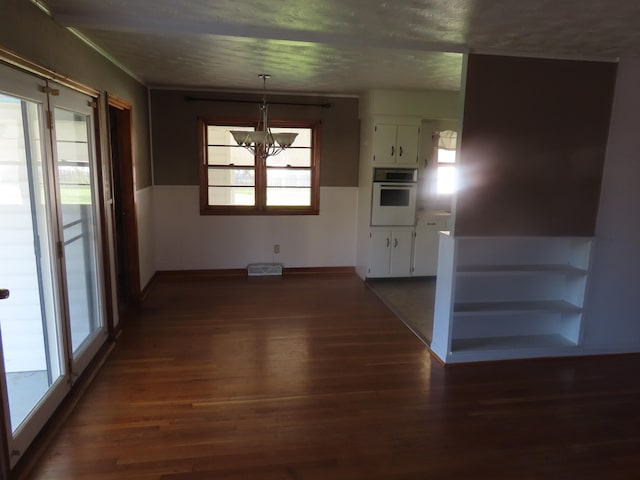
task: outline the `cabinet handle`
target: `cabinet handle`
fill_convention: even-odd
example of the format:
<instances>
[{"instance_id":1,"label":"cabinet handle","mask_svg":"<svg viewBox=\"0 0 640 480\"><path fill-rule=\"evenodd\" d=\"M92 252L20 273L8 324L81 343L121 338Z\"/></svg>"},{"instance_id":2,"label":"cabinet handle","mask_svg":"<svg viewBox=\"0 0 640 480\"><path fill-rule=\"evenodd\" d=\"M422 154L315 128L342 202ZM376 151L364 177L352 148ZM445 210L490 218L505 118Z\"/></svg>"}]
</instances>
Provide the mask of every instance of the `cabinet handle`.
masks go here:
<instances>
[{"instance_id":1,"label":"cabinet handle","mask_svg":"<svg viewBox=\"0 0 640 480\"><path fill-rule=\"evenodd\" d=\"M398 239L396 238L394 238L394 248L397 248L398 244Z\"/></svg>"},{"instance_id":2,"label":"cabinet handle","mask_svg":"<svg viewBox=\"0 0 640 480\"><path fill-rule=\"evenodd\" d=\"M0 300L9 298L10 293L9 289L2 289L4 288L0 289Z\"/></svg>"},{"instance_id":3,"label":"cabinet handle","mask_svg":"<svg viewBox=\"0 0 640 480\"><path fill-rule=\"evenodd\" d=\"M391 146L391 156L394 156L395 154L395 146Z\"/></svg>"},{"instance_id":4,"label":"cabinet handle","mask_svg":"<svg viewBox=\"0 0 640 480\"><path fill-rule=\"evenodd\" d=\"M399 156L402 156L403 152L403 150L401 146L399 148Z\"/></svg>"},{"instance_id":5,"label":"cabinet handle","mask_svg":"<svg viewBox=\"0 0 640 480\"><path fill-rule=\"evenodd\" d=\"M386 247L388 248L390 245L390 240L388 237L386 240Z\"/></svg>"}]
</instances>

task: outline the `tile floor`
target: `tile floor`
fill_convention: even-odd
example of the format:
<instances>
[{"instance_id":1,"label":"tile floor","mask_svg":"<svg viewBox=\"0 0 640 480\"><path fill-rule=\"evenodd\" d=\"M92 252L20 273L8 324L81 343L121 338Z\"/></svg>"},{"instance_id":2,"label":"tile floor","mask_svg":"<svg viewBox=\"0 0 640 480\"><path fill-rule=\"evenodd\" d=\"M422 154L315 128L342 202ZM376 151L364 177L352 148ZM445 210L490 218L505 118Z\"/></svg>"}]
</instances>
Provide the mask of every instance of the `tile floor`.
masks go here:
<instances>
[{"instance_id":1,"label":"tile floor","mask_svg":"<svg viewBox=\"0 0 640 480\"><path fill-rule=\"evenodd\" d=\"M368 279L367 283L383 302L426 344L430 346L433 330L433 318L435 294L436 277L418 277L420 278Z\"/></svg>"}]
</instances>

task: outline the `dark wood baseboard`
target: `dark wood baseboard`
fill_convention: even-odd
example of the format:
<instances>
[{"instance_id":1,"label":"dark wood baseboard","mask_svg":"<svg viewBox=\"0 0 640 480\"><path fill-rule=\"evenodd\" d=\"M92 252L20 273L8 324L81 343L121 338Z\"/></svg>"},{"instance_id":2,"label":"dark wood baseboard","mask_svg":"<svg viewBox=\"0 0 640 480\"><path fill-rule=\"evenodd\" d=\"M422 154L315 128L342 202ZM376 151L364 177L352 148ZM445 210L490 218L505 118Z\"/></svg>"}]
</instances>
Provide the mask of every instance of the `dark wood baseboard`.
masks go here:
<instances>
[{"instance_id":1,"label":"dark wood baseboard","mask_svg":"<svg viewBox=\"0 0 640 480\"><path fill-rule=\"evenodd\" d=\"M162 271L157 271L144 289L141 295L143 299L147 296L154 283L159 279L169 278L173 278L177 279L181 278L216 277L244 277L248 275L246 269L211 269L207 270L184 270ZM283 275L289 276L296 275L316 275L339 274L351 274L355 273L355 267L351 266L341 266L337 267L291 267L283 268Z\"/></svg>"},{"instance_id":2,"label":"dark wood baseboard","mask_svg":"<svg viewBox=\"0 0 640 480\"><path fill-rule=\"evenodd\" d=\"M246 269L212 269L206 270L183 270L161 271L157 271L154 275L154 279L163 279L172 278L176 279L187 278L210 277L241 277L247 275Z\"/></svg>"},{"instance_id":3,"label":"dark wood baseboard","mask_svg":"<svg viewBox=\"0 0 640 480\"><path fill-rule=\"evenodd\" d=\"M288 276L291 275L315 275L338 274L350 274L355 273L355 267L342 266L344 267L305 267L283 268L283 274Z\"/></svg>"},{"instance_id":4,"label":"dark wood baseboard","mask_svg":"<svg viewBox=\"0 0 640 480\"><path fill-rule=\"evenodd\" d=\"M139 298L140 298L140 302L143 302L148 296L154 284L157 280L158 272L155 272L140 293Z\"/></svg>"}]
</instances>

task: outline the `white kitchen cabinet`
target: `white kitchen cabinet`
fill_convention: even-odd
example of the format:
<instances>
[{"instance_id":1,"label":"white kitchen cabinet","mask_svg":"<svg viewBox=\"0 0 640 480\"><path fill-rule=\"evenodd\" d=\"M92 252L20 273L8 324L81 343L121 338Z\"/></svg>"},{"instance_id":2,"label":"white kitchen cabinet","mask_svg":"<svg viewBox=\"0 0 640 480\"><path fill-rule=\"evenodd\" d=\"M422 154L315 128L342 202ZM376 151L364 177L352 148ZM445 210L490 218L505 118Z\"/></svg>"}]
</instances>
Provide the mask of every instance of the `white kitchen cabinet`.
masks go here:
<instances>
[{"instance_id":1,"label":"white kitchen cabinet","mask_svg":"<svg viewBox=\"0 0 640 480\"><path fill-rule=\"evenodd\" d=\"M367 276L371 278L382 277L402 277L411 275L412 265L412 256L413 228L395 228L391 229L383 228L370 230L369 261L368 273Z\"/></svg>"},{"instance_id":2,"label":"white kitchen cabinet","mask_svg":"<svg viewBox=\"0 0 640 480\"><path fill-rule=\"evenodd\" d=\"M444 362L465 362L548 356L575 355L580 353L582 325L582 311L590 258L591 238L571 237L456 237L441 234L433 336L431 350Z\"/></svg>"},{"instance_id":3,"label":"white kitchen cabinet","mask_svg":"<svg viewBox=\"0 0 640 480\"><path fill-rule=\"evenodd\" d=\"M415 276L435 276L437 272L438 259L439 231L448 230L448 223L449 215L430 215L419 219L415 230L413 256L413 267L412 274Z\"/></svg>"},{"instance_id":4,"label":"white kitchen cabinet","mask_svg":"<svg viewBox=\"0 0 640 480\"><path fill-rule=\"evenodd\" d=\"M411 125L384 123L376 123L374 127L373 144L373 164L377 166L397 166L416 167L418 164L418 159L420 128L419 125Z\"/></svg>"}]
</instances>

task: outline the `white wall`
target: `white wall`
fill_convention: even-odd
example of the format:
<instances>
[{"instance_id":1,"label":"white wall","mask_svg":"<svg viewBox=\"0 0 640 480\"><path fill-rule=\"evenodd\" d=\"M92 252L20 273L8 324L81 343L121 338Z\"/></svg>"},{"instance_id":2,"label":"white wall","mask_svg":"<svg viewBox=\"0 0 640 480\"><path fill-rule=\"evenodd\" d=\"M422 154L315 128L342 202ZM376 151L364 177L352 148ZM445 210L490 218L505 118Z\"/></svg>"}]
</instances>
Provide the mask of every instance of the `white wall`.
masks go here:
<instances>
[{"instance_id":1,"label":"white wall","mask_svg":"<svg viewBox=\"0 0 640 480\"><path fill-rule=\"evenodd\" d=\"M199 186L154 186L153 191L153 248L155 255L155 269L159 271L184 270L233 269L245 268L250 263L277 262L286 267L310 267L355 266L356 213L358 191L357 187L320 187L320 215L314 216L301 215L285 216L220 216L199 214ZM273 254L273 244L280 244L280 255Z\"/></svg>"},{"instance_id":2,"label":"white wall","mask_svg":"<svg viewBox=\"0 0 640 480\"><path fill-rule=\"evenodd\" d=\"M360 117L362 118L373 115L389 115L412 116L424 119L450 119L454 120L460 118L460 91L438 91L432 90L410 91L378 90L371 90L360 97Z\"/></svg>"},{"instance_id":3,"label":"white wall","mask_svg":"<svg viewBox=\"0 0 640 480\"><path fill-rule=\"evenodd\" d=\"M153 207L153 186L136 191L135 196L137 219L139 258L140 283L143 290L147 285L156 271L155 260L154 223L154 219L155 215Z\"/></svg>"},{"instance_id":4,"label":"white wall","mask_svg":"<svg viewBox=\"0 0 640 480\"><path fill-rule=\"evenodd\" d=\"M619 64L599 209L595 246L585 311L585 324L583 341L585 348L606 351L640 351L640 183L640 136L638 132L640 125L640 59L623 59Z\"/></svg>"}]
</instances>

